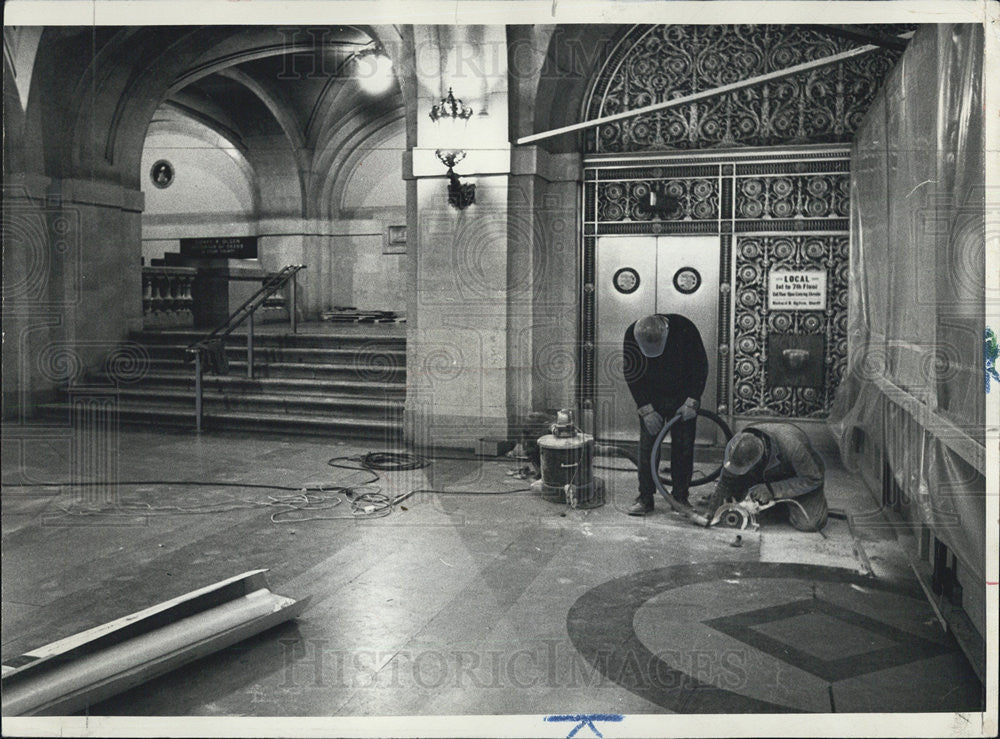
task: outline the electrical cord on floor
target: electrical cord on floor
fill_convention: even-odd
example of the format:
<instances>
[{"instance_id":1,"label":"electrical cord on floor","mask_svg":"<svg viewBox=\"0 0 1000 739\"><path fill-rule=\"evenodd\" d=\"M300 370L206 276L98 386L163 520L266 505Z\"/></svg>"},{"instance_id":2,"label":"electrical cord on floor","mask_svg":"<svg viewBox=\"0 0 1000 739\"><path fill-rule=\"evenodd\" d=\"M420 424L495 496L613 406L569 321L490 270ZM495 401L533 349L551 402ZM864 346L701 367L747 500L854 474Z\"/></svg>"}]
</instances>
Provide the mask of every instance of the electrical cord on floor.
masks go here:
<instances>
[{"instance_id":1,"label":"electrical cord on floor","mask_svg":"<svg viewBox=\"0 0 1000 739\"><path fill-rule=\"evenodd\" d=\"M355 517L360 509L354 503L359 497L380 495L378 487L364 493L357 493L358 487L343 487L339 486L328 490L315 488L302 488L286 495L268 496L266 500L245 499L231 504L212 503L200 505L156 505L135 501L94 508L83 506L57 506L65 515L80 517L95 517L112 513L144 516L159 515L211 514L276 507L281 509L271 514L270 519L273 523L293 523L298 521L344 519ZM340 494L345 494L352 503L352 516L294 516L294 514L309 511L329 510L343 504Z\"/></svg>"},{"instance_id":2,"label":"electrical cord on floor","mask_svg":"<svg viewBox=\"0 0 1000 739\"><path fill-rule=\"evenodd\" d=\"M522 492L531 492L531 487L502 490L487 491L481 490L454 490L432 489L418 489L409 491L393 499L394 505L399 503L413 495L420 493L428 493L440 495L469 495L486 496L505 495Z\"/></svg>"},{"instance_id":3,"label":"electrical cord on floor","mask_svg":"<svg viewBox=\"0 0 1000 739\"><path fill-rule=\"evenodd\" d=\"M420 469L431 465L431 460L425 457L403 452L370 452L364 455L335 457L328 460L328 465L343 469L373 472L379 480L376 471L404 471ZM443 495L504 495L519 492L529 492L532 488L523 488L495 491L471 490L447 490L425 488L412 490L388 500L388 508L397 505L413 495L420 493L427 493ZM463 461L474 461L474 458L435 455L433 459L451 459ZM356 462L358 466L343 464L346 462ZM496 461L508 461L497 457ZM380 499L379 504L384 504Z\"/></svg>"},{"instance_id":4,"label":"electrical cord on floor","mask_svg":"<svg viewBox=\"0 0 1000 739\"><path fill-rule=\"evenodd\" d=\"M335 468L358 472L365 472L373 476L371 479L362 484L367 484L375 482L381 478L378 472L368 467L363 466L361 462L364 457L356 456L341 456L332 458L327 461L327 465ZM344 462L355 462L353 466Z\"/></svg>"},{"instance_id":5,"label":"electrical cord on floor","mask_svg":"<svg viewBox=\"0 0 1000 739\"><path fill-rule=\"evenodd\" d=\"M507 463L515 460L511 457L482 455L471 452L465 455L449 455L434 453L429 457L422 456L404 452L370 452L362 455L335 457L328 461L329 465L339 467L344 466L334 462L347 461L354 461L362 468L375 471L400 471L420 469L429 466L433 461L442 460ZM343 467L347 469L359 469L359 467Z\"/></svg>"},{"instance_id":6,"label":"electrical cord on floor","mask_svg":"<svg viewBox=\"0 0 1000 739\"><path fill-rule=\"evenodd\" d=\"M227 487L280 490L291 491L302 491L303 487L267 484L232 482L225 482L177 480L131 480L129 481L116 481L112 483L105 481L85 481L42 483L8 483L6 487L19 488L51 488L105 486L112 484L116 486L173 486L177 485L186 486Z\"/></svg>"},{"instance_id":7,"label":"electrical cord on floor","mask_svg":"<svg viewBox=\"0 0 1000 739\"><path fill-rule=\"evenodd\" d=\"M122 502L110 507L91 508L84 506L57 506L66 516L93 517L110 513L142 515L175 514L212 514L272 507L282 508L270 516L272 523L289 523L311 520L346 519L369 515L366 504L356 502L362 498L378 501L381 488L370 484L381 478L375 473L371 480L349 485L322 484L314 486L293 486L272 484L181 480L131 480L114 482L116 487L173 486L254 489L284 491L289 495L270 496L265 500L244 499L228 504L212 503L188 505L154 505L143 502ZM333 509L344 502L340 495L345 495L351 502L352 516L291 516L296 512ZM10 485L7 487L34 488L88 487L107 486L108 482L81 481L69 483L27 483Z\"/></svg>"},{"instance_id":8,"label":"electrical cord on floor","mask_svg":"<svg viewBox=\"0 0 1000 739\"><path fill-rule=\"evenodd\" d=\"M793 504L798 507L805 519L808 520L809 516L802 505L798 501L793 498L783 498L779 499L775 499L775 503L786 503ZM813 531L820 534L824 539L828 539L827 535L822 530L819 526L814 526Z\"/></svg>"},{"instance_id":9,"label":"electrical cord on floor","mask_svg":"<svg viewBox=\"0 0 1000 739\"><path fill-rule=\"evenodd\" d=\"M429 458L404 452L370 452L363 455L333 457L326 462L331 467L370 474L370 479L348 485L324 484L313 486L293 486L272 484L181 480L135 480L114 482L116 487L177 486L255 489L285 491L288 495L269 495L266 500L243 499L229 504L212 503L189 505L154 505L143 502L124 502L108 507L57 506L66 516L93 517L112 513L138 515L207 514L277 507L270 517L272 523L294 523L318 520L339 520L383 517L392 513L395 506L419 492L443 495L502 495L530 491L530 487L496 491L417 489L395 496L386 495L376 483L382 479L380 472L414 471L431 465ZM29 488L51 488L107 486L108 482L94 481L14 484L8 487ZM345 497L350 504L351 515L299 515L305 512L330 510L343 504Z\"/></svg>"},{"instance_id":10,"label":"electrical cord on floor","mask_svg":"<svg viewBox=\"0 0 1000 739\"><path fill-rule=\"evenodd\" d=\"M369 452L359 459L361 466L369 470L388 471L403 471L421 469L430 465L430 461L423 457L405 452Z\"/></svg>"}]
</instances>

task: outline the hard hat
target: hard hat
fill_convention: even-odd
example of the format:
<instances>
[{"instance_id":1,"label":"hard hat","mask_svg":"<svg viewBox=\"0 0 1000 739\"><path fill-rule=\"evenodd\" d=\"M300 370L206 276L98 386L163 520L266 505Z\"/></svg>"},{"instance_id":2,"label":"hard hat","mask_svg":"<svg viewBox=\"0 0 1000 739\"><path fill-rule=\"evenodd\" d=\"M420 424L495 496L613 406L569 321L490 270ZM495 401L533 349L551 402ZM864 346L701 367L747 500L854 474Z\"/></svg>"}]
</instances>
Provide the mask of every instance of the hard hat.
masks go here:
<instances>
[{"instance_id":1,"label":"hard hat","mask_svg":"<svg viewBox=\"0 0 1000 739\"><path fill-rule=\"evenodd\" d=\"M634 335L637 343L643 355L649 358L661 356L666 345L669 329L669 321L665 316L654 314L645 317L637 321L634 328Z\"/></svg>"},{"instance_id":2,"label":"hard hat","mask_svg":"<svg viewBox=\"0 0 1000 739\"><path fill-rule=\"evenodd\" d=\"M765 445L763 441L758 435L744 431L736 434L729 442L726 447L723 469L727 473L738 476L746 474L761 461L765 453Z\"/></svg>"}]
</instances>

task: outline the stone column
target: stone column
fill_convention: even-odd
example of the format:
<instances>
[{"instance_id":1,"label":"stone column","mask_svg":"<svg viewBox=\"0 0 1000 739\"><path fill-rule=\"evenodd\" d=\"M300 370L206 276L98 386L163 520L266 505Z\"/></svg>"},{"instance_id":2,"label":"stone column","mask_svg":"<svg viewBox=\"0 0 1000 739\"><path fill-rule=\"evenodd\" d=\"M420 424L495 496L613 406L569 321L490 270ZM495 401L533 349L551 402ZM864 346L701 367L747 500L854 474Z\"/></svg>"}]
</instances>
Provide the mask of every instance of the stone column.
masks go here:
<instances>
[{"instance_id":1,"label":"stone column","mask_svg":"<svg viewBox=\"0 0 1000 739\"><path fill-rule=\"evenodd\" d=\"M5 227L4 259L5 275L4 329L6 334L4 375L5 417L31 417L35 403L49 399L54 388L87 372L99 371L106 356L133 331L142 329L141 220L143 193L114 184L82 179L56 179L22 174L5 183L3 204Z\"/></svg>"},{"instance_id":2,"label":"stone column","mask_svg":"<svg viewBox=\"0 0 1000 739\"><path fill-rule=\"evenodd\" d=\"M573 153L552 154L533 145L512 150L512 173L510 185L508 300L509 322L508 357L508 380L511 418L519 418L528 412L574 407L577 366L577 344L579 293L579 262L577 204L581 171L580 155Z\"/></svg>"},{"instance_id":3,"label":"stone column","mask_svg":"<svg viewBox=\"0 0 1000 739\"><path fill-rule=\"evenodd\" d=\"M411 180L408 201L414 290L408 308L408 387L405 421L407 439L419 446L472 447L480 436L506 437L508 420L508 194L510 163L507 110L506 38L503 26L417 27L413 31L416 135L404 164L404 176ZM436 149L462 148L468 155L454 168L464 182L476 184L476 203L460 211L449 204L447 170L434 154ZM428 113L450 89L475 112L466 124L455 127L433 123Z\"/></svg>"}]
</instances>

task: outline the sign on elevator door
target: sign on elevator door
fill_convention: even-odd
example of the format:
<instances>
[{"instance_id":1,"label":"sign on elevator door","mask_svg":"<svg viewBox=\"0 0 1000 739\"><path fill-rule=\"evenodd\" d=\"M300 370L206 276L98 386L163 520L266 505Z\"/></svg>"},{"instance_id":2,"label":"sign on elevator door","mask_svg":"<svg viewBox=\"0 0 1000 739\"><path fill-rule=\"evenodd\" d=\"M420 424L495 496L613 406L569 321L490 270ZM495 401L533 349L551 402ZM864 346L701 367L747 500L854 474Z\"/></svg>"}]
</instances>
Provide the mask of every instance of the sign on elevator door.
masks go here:
<instances>
[{"instance_id":1,"label":"sign on elevator door","mask_svg":"<svg viewBox=\"0 0 1000 739\"><path fill-rule=\"evenodd\" d=\"M809 270L807 271L771 271L769 275L768 306L770 310L822 310L826 308L826 271Z\"/></svg>"}]
</instances>

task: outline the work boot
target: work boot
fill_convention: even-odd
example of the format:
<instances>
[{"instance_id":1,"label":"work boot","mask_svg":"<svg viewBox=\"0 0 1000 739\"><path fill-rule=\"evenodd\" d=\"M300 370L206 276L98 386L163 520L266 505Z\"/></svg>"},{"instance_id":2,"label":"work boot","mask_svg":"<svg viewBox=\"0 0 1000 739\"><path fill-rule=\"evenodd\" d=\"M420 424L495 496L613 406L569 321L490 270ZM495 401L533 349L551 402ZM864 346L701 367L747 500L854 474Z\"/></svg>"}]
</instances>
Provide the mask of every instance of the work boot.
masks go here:
<instances>
[{"instance_id":1,"label":"work boot","mask_svg":"<svg viewBox=\"0 0 1000 739\"><path fill-rule=\"evenodd\" d=\"M672 490L671 493L672 497L678 502L685 505L690 505L689 500L689 491L686 489L682 490Z\"/></svg>"},{"instance_id":2,"label":"work boot","mask_svg":"<svg viewBox=\"0 0 1000 739\"><path fill-rule=\"evenodd\" d=\"M652 502L646 503L640 496L627 511L627 514L631 516L644 516L650 513L654 510L654 505Z\"/></svg>"}]
</instances>

